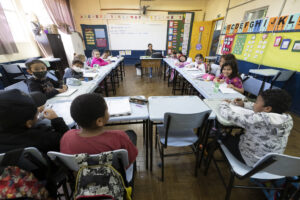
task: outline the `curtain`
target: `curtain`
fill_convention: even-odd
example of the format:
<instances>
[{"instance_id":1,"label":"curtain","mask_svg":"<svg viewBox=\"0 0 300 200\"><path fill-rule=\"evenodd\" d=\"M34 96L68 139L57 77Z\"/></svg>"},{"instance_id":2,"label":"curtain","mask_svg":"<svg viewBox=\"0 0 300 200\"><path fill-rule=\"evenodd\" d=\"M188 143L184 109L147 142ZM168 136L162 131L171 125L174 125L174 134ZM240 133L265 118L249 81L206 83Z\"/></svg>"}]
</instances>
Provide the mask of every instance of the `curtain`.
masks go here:
<instances>
[{"instance_id":1,"label":"curtain","mask_svg":"<svg viewBox=\"0 0 300 200\"><path fill-rule=\"evenodd\" d=\"M70 34L71 33L71 29L74 30L74 24L71 15L68 2L67 0L43 0L43 3L53 23L58 26L58 29L64 33Z\"/></svg>"},{"instance_id":2,"label":"curtain","mask_svg":"<svg viewBox=\"0 0 300 200\"><path fill-rule=\"evenodd\" d=\"M17 47L15 43L9 26L3 9L0 2L0 55L7 54L17 53L18 51Z\"/></svg>"}]
</instances>

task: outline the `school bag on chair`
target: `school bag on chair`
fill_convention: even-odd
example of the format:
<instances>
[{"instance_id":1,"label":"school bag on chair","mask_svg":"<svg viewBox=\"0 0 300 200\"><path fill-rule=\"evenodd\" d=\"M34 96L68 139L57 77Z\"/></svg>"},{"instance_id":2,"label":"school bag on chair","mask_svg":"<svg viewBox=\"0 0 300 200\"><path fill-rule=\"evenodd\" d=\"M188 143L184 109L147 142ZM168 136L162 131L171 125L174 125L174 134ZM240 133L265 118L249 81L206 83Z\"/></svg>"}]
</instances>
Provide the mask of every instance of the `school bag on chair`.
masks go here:
<instances>
[{"instance_id":1,"label":"school bag on chair","mask_svg":"<svg viewBox=\"0 0 300 200\"><path fill-rule=\"evenodd\" d=\"M0 161L0 199L15 199L19 198L34 199L47 199L48 195L48 191L45 187L46 182L38 180L32 171L29 171L18 166L20 162L21 157L24 157L23 150L25 149L18 149L5 153L5 155L1 154L2 161Z\"/></svg>"},{"instance_id":2,"label":"school bag on chair","mask_svg":"<svg viewBox=\"0 0 300 200\"><path fill-rule=\"evenodd\" d=\"M105 152L100 154L95 157L91 157L87 154L80 154L76 155L76 160L80 168L77 175L75 190L74 199L78 200L87 199L106 199L121 200L125 199L127 200L131 200L131 196L132 188L127 186L126 179L124 176L125 172L121 169L125 169L119 161L115 160L119 158L114 157L113 152ZM113 161L114 163L118 162L119 166L119 171L113 167Z\"/></svg>"}]
</instances>

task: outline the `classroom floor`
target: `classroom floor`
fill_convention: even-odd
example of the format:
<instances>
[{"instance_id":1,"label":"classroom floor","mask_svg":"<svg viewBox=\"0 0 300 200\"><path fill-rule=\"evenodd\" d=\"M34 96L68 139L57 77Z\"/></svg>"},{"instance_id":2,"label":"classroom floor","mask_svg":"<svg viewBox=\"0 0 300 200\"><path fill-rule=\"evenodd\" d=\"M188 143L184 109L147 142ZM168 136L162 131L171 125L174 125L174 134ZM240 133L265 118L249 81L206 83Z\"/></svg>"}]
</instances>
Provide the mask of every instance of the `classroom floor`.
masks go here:
<instances>
[{"instance_id":1,"label":"classroom floor","mask_svg":"<svg viewBox=\"0 0 300 200\"><path fill-rule=\"evenodd\" d=\"M143 143L142 125L128 125L126 126L119 126L107 127L107 129L122 129L120 130L132 129L137 133L138 137L138 144L137 144L139 152L137 160L137 171L135 179L135 186L133 199L144 200L177 200L181 199L198 200L222 200L225 196L225 190L218 175L215 166L211 165L207 176L203 176L203 170L199 171L197 179L194 176L194 170L195 158L193 155L189 155L177 157L171 157L165 158L165 182L160 182L161 170L158 166L160 159L158 151L154 149L153 171L152 172L146 170L145 165L145 147ZM134 66L126 66L126 74L125 79L117 90L117 96L124 96L143 95L147 97L152 96L168 96L172 95L171 88L167 86L167 82L163 82L163 78L154 77L151 79L145 76L142 79L140 76L136 76L136 72ZM294 123L294 127L290 136L287 148L285 153L289 155L300 156L300 147L299 143L300 139L300 117L293 115ZM252 199L261 200L265 199L263 193L259 190L233 189L231 197L231 200L236 200L241 199L245 200ZM229 176L227 165L222 164L221 169L224 173L227 172L226 180L228 180ZM178 151L178 149L168 147L167 152ZM236 181L236 183L248 183L248 181Z\"/></svg>"}]
</instances>

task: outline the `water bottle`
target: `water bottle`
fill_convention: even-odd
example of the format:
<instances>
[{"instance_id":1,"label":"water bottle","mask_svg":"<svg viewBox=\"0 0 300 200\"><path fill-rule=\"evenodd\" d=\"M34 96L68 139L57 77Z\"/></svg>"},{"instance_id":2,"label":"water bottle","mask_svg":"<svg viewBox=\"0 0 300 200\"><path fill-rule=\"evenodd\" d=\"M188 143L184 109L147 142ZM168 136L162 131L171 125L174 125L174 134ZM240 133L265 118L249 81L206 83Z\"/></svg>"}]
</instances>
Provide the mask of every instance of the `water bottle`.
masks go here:
<instances>
[{"instance_id":1,"label":"water bottle","mask_svg":"<svg viewBox=\"0 0 300 200\"><path fill-rule=\"evenodd\" d=\"M216 94L219 90L219 82L216 82L214 86L214 91Z\"/></svg>"}]
</instances>

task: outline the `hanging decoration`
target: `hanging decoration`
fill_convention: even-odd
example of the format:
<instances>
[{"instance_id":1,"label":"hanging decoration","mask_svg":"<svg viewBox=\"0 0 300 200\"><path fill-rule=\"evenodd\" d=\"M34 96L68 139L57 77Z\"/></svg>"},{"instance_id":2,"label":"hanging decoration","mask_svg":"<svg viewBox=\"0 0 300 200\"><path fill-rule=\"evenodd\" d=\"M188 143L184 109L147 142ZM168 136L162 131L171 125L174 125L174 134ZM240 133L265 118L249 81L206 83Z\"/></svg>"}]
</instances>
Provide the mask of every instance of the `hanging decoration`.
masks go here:
<instances>
[{"instance_id":1,"label":"hanging decoration","mask_svg":"<svg viewBox=\"0 0 300 200\"><path fill-rule=\"evenodd\" d=\"M175 15L145 15L137 15L119 14L84 14L80 15L81 20L82 19L93 20L138 20L145 19L157 21L174 20L183 20L183 15L173 14Z\"/></svg>"}]
</instances>

